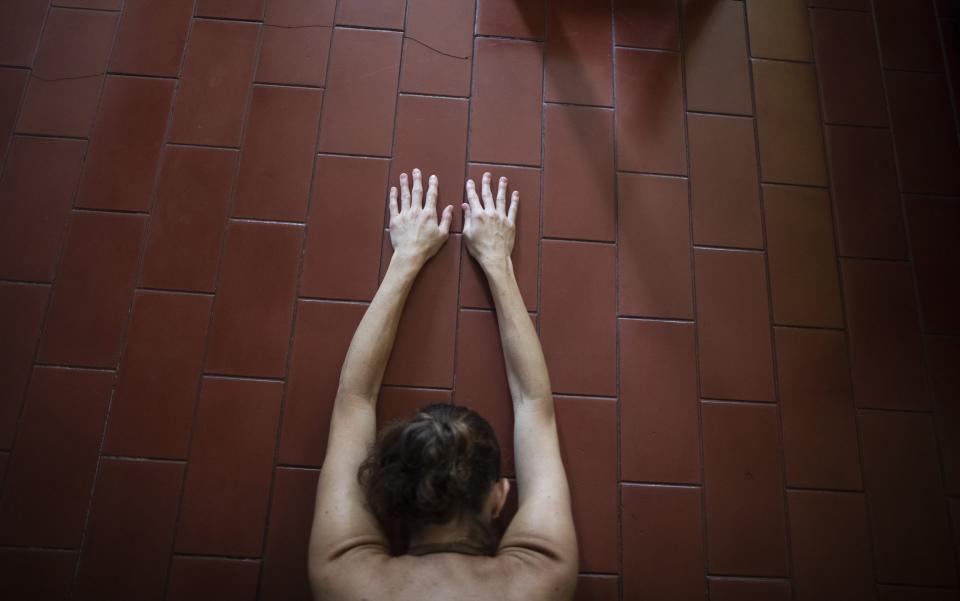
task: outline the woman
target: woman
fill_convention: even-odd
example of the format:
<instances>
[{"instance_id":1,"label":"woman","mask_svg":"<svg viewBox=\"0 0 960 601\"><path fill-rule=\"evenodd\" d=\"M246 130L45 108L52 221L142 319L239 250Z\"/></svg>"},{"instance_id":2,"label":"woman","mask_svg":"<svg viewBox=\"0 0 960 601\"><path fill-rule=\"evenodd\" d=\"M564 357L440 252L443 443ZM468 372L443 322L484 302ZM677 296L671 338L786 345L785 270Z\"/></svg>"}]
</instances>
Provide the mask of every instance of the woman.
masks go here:
<instances>
[{"instance_id":1,"label":"woman","mask_svg":"<svg viewBox=\"0 0 960 601\"><path fill-rule=\"evenodd\" d=\"M506 207L507 179L500 178L496 199L490 191L490 172L482 177L482 204L472 180L467 182L463 233L470 253L484 269L494 299L514 409L516 474L519 491L518 511L499 541L490 524L502 510L510 485L499 473L499 448L490 426L478 415L466 409L443 405L425 408L408 421L395 424L376 439L376 402L404 304L419 270L447 240L453 208L447 205L438 224L436 206L438 178L431 176L424 200L420 170L413 170L411 191L406 173L400 176L399 204L396 186L389 193L390 235L394 253L379 289L360 323L345 358L332 417L326 458L320 473L309 555L309 575L317 600L510 600L570 599L574 593L578 558L568 487L560 455L552 395L541 347L517 286L511 261L519 196L515 190ZM401 554L392 553L382 522L399 524Z\"/></svg>"}]
</instances>

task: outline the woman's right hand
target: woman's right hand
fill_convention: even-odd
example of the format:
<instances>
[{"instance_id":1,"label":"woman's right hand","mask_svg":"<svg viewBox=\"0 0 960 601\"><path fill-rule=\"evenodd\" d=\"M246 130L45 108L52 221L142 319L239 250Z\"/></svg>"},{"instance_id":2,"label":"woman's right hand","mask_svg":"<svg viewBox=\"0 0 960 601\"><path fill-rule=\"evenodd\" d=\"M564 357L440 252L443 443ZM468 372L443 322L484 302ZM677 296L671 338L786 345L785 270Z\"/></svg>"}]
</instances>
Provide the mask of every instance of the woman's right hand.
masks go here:
<instances>
[{"instance_id":1,"label":"woman's right hand","mask_svg":"<svg viewBox=\"0 0 960 601\"><path fill-rule=\"evenodd\" d=\"M486 272L497 268L509 266L515 239L516 228L515 223L519 200L519 192L513 191L509 207L506 206L507 178L500 177L496 198L492 195L490 185L492 175L488 172L484 172L482 180L482 205L473 180L467 180L466 187L468 202L463 204L464 214L463 232L469 252L480 264Z\"/></svg>"}]
</instances>

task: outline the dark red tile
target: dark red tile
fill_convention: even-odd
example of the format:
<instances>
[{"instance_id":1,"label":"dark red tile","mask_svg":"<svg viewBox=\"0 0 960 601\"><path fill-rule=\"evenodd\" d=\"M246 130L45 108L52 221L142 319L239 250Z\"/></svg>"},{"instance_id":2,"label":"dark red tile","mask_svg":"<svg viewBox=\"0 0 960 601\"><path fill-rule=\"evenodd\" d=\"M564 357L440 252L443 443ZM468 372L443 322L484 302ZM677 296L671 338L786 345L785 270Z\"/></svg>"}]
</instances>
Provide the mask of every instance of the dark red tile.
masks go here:
<instances>
[{"instance_id":1,"label":"dark red tile","mask_svg":"<svg viewBox=\"0 0 960 601\"><path fill-rule=\"evenodd\" d=\"M256 21L263 19L265 0L197 0L195 16L252 20Z\"/></svg>"},{"instance_id":2,"label":"dark red tile","mask_svg":"<svg viewBox=\"0 0 960 601\"><path fill-rule=\"evenodd\" d=\"M690 177L693 229L693 238L696 244L761 249L764 245L758 169L754 125L752 119L714 115L687 114L690 161Z\"/></svg>"},{"instance_id":3,"label":"dark red tile","mask_svg":"<svg viewBox=\"0 0 960 601\"><path fill-rule=\"evenodd\" d=\"M78 599L128 599L163 600L185 465L179 463L103 459L98 474L74 597Z\"/></svg>"},{"instance_id":4,"label":"dark red tile","mask_svg":"<svg viewBox=\"0 0 960 601\"><path fill-rule=\"evenodd\" d=\"M701 507L701 491L699 487L678 487L622 485L623 595L624 599L701 599L706 596L704 574L705 568Z\"/></svg>"},{"instance_id":5,"label":"dark red tile","mask_svg":"<svg viewBox=\"0 0 960 601\"><path fill-rule=\"evenodd\" d=\"M0 147L5 149L8 141L14 129L21 100L28 79L29 71L21 69L7 68L0 68Z\"/></svg>"},{"instance_id":6,"label":"dark red tile","mask_svg":"<svg viewBox=\"0 0 960 601\"><path fill-rule=\"evenodd\" d=\"M336 0L323 0L316 2L305 0L271 0L267 3L256 80L261 82L318 86L324 85L331 39Z\"/></svg>"},{"instance_id":7,"label":"dark red tile","mask_svg":"<svg viewBox=\"0 0 960 601\"><path fill-rule=\"evenodd\" d=\"M536 169L475 164L468 164L468 176L479 184L485 171L491 171L494 183L502 176L508 177L508 191L518 190L520 194L520 203L516 220L516 235L512 261L517 282L528 311L537 311L538 285L537 277L539 258L540 199L541 177L540 171ZM493 308L493 302L484 272L477 261L465 253L462 263L460 302L463 307Z\"/></svg>"},{"instance_id":8,"label":"dark red tile","mask_svg":"<svg viewBox=\"0 0 960 601\"><path fill-rule=\"evenodd\" d=\"M304 221L306 216L323 94L323 90L266 86L256 86L253 90L249 117L241 155L237 187L232 212L233 216L251 218L287 221Z\"/></svg>"},{"instance_id":9,"label":"dark red tile","mask_svg":"<svg viewBox=\"0 0 960 601\"><path fill-rule=\"evenodd\" d=\"M257 598L257 590L261 562L245 560L234 560L215 558L175 556L172 561L167 596L167 601L252 601Z\"/></svg>"},{"instance_id":10,"label":"dark red tile","mask_svg":"<svg viewBox=\"0 0 960 601\"><path fill-rule=\"evenodd\" d=\"M283 383L279 382L231 379L205 378L202 385L190 451L189 468L186 477L175 546L176 552L249 557L260 556L268 505Z\"/></svg>"},{"instance_id":11,"label":"dark red tile","mask_svg":"<svg viewBox=\"0 0 960 601\"><path fill-rule=\"evenodd\" d=\"M957 19L940 19L940 25L941 35L943 41L947 75L953 91L952 96L953 105L955 111L960 110L960 90L957 90L957 86L960 85L960 26L957 25Z\"/></svg>"},{"instance_id":12,"label":"dark red tile","mask_svg":"<svg viewBox=\"0 0 960 601\"><path fill-rule=\"evenodd\" d=\"M57 369L37 367L34 372L21 418L16 444L10 459L0 506L0 541L7 545L79 548L96 467L98 450L113 380L113 372Z\"/></svg>"},{"instance_id":13,"label":"dark red tile","mask_svg":"<svg viewBox=\"0 0 960 601\"><path fill-rule=\"evenodd\" d=\"M759 253L697 249L695 255L701 394L706 398L774 401L773 369L766 282L763 255Z\"/></svg>"},{"instance_id":14,"label":"dark red tile","mask_svg":"<svg viewBox=\"0 0 960 601\"><path fill-rule=\"evenodd\" d=\"M260 24L207 20L194 20L185 59L170 132L170 142L239 147L248 88L253 76Z\"/></svg>"},{"instance_id":15,"label":"dark red tile","mask_svg":"<svg viewBox=\"0 0 960 601\"><path fill-rule=\"evenodd\" d=\"M769 405L704 402L702 408L704 478L709 570L711 574L748 574L760 576L786 576L789 572L784 511L784 486L780 462L777 408Z\"/></svg>"},{"instance_id":16,"label":"dark red tile","mask_svg":"<svg viewBox=\"0 0 960 601\"><path fill-rule=\"evenodd\" d=\"M378 272L383 236L382 218L386 205L386 194L389 165L388 160L360 157L319 156L316 161L312 200L307 232L306 250L299 294L306 296L350 300L372 300L378 286ZM340 203L350 203L349 210L344 210ZM339 252L349 247L350 253Z\"/></svg>"},{"instance_id":17,"label":"dark red tile","mask_svg":"<svg viewBox=\"0 0 960 601\"><path fill-rule=\"evenodd\" d=\"M751 57L812 62L813 56L807 5L804 0L768 0L759 2L752 1L745 3L749 33Z\"/></svg>"},{"instance_id":18,"label":"dark red tile","mask_svg":"<svg viewBox=\"0 0 960 601\"><path fill-rule=\"evenodd\" d=\"M546 11L545 0L478 0L476 31L478 35L488 35L543 40L545 32L545 17Z\"/></svg>"},{"instance_id":19,"label":"dark red tile","mask_svg":"<svg viewBox=\"0 0 960 601\"><path fill-rule=\"evenodd\" d=\"M875 595L866 503L863 495L829 492L796 490L787 492L794 583L797 601L840 600L873 600Z\"/></svg>"},{"instance_id":20,"label":"dark red tile","mask_svg":"<svg viewBox=\"0 0 960 601\"><path fill-rule=\"evenodd\" d=\"M3 580L6 594L17 599L30 599L34 601L65 601L69 598L74 577L77 553L71 552L33 549L0 549L0 576Z\"/></svg>"},{"instance_id":21,"label":"dark red tile","mask_svg":"<svg viewBox=\"0 0 960 601\"><path fill-rule=\"evenodd\" d=\"M541 44L516 40L476 38L470 124L469 159L473 161L537 166L541 164L541 114L543 57Z\"/></svg>"},{"instance_id":22,"label":"dark red tile","mask_svg":"<svg viewBox=\"0 0 960 601\"><path fill-rule=\"evenodd\" d=\"M614 289L615 248L610 245L555 241L544 241L542 245L542 277L541 338L554 393L615 396L616 392L616 301Z\"/></svg>"},{"instance_id":23,"label":"dark red tile","mask_svg":"<svg viewBox=\"0 0 960 601\"><path fill-rule=\"evenodd\" d=\"M921 314L925 331L930 333L951 334L960 334L960 317L956 310L960 303L960 284L951 274L960 273L960 248L955 243L956 233L960 227L960 206L955 198L934 198L906 195L904 199L907 211L913 259L919 293Z\"/></svg>"},{"instance_id":24,"label":"dark red tile","mask_svg":"<svg viewBox=\"0 0 960 601\"><path fill-rule=\"evenodd\" d=\"M885 76L902 191L914 193L960 195L960 171L956 167L960 162L960 149L954 128L946 125L951 123L951 108L946 79L944 75L896 71L887 71Z\"/></svg>"},{"instance_id":25,"label":"dark red tile","mask_svg":"<svg viewBox=\"0 0 960 601\"><path fill-rule=\"evenodd\" d=\"M786 481L790 487L857 490L862 489L857 432L846 345L843 333L838 331L785 328L777 327L775 332Z\"/></svg>"},{"instance_id":26,"label":"dark red tile","mask_svg":"<svg viewBox=\"0 0 960 601\"><path fill-rule=\"evenodd\" d=\"M110 68L112 72L174 77L179 75L182 57L188 33L194 3L190 0L176 0L160 3L149 0L127 0L124 4L120 27L111 56Z\"/></svg>"},{"instance_id":27,"label":"dark red tile","mask_svg":"<svg viewBox=\"0 0 960 601\"><path fill-rule=\"evenodd\" d=\"M103 77L94 76L105 72L119 14L109 12L60 9L53 8L47 19L17 126L18 132L85 137L89 135L100 95ZM75 78L56 81L47 81L58 78Z\"/></svg>"},{"instance_id":28,"label":"dark red tile","mask_svg":"<svg viewBox=\"0 0 960 601\"><path fill-rule=\"evenodd\" d=\"M960 372L956 367L960 362L960 341L955 337L928 336L926 340L928 361L936 412L935 417L938 429L945 488L949 494L960 494ZM954 519L955 528L960 529L960 520Z\"/></svg>"},{"instance_id":29,"label":"dark red tile","mask_svg":"<svg viewBox=\"0 0 960 601\"><path fill-rule=\"evenodd\" d=\"M580 569L589 572L615 573L618 569L619 534L618 529L618 504L616 429L617 431L616 401L611 399L560 397L555 400L557 425L561 452L571 491L571 499L578 540Z\"/></svg>"},{"instance_id":30,"label":"dark red tile","mask_svg":"<svg viewBox=\"0 0 960 601\"><path fill-rule=\"evenodd\" d=\"M367 308L367 304L351 303L336 303L299 300L295 331L293 337L292 355L284 408L278 456L278 463L318 467L322 465L326 448L330 416L338 389L340 372L345 355L357 327Z\"/></svg>"},{"instance_id":31,"label":"dark red tile","mask_svg":"<svg viewBox=\"0 0 960 601\"><path fill-rule=\"evenodd\" d=\"M604 241L613 242L616 238L616 201L614 159L614 113L608 109L562 105L546 105L544 111L544 207L543 236Z\"/></svg>"},{"instance_id":32,"label":"dark red tile","mask_svg":"<svg viewBox=\"0 0 960 601\"><path fill-rule=\"evenodd\" d=\"M617 148L617 168L621 170L667 174L687 175L685 151L680 61L679 54L618 48L616 52L616 77L617 97L616 116Z\"/></svg>"},{"instance_id":33,"label":"dark red tile","mask_svg":"<svg viewBox=\"0 0 960 601\"><path fill-rule=\"evenodd\" d=\"M86 143L82 141L19 137L14 137L0 185L0 275L5 278L35 281L50 281L54 278L58 257L76 186L80 176Z\"/></svg>"},{"instance_id":34,"label":"dark red tile","mask_svg":"<svg viewBox=\"0 0 960 601\"><path fill-rule=\"evenodd\" d=\"M889 131L867 128L830 126L825 129L832 183L832 193L836 215L839 251L841 255L875 258L905 259L907 251L892 140Z\"/></svg>"},{"instance_id":35,"label":"dark red tile","mask_svg":"<svg viewBox=\"0 0 960 601\"><path fill-rule=\"evenodd\" d=\"M464 198L464 176L467 142L469 105L468 100L401 95L398 99L396 133L389 180L390 186L398 186L400 172L411 174L414 168L420 168L425 179L434 174L439 179L437 205L438 218L447 204L454 207L451 230L459 232L462 228L462 212L459 207ZM374 197L382 201L386 198L382 187ZM385 201L381 208L386 217Z\"/></svg>"},{"instance_id":36,"label":"dark red tile","mask_svg":"<svg viewBox=\"0 0 960 601\"><path fill-rule=\"evenodd\" d=\"M313 601L307 575L307 554L315 503L318 472L312 470L277 468L275 472L271 509L262 569L261 598L267 600Z\"/></svg>"},{"instance_id":37,"label":"dark red tile","mask_svg":"<svg viewBox=\"0 0 960 601\"><path fill-rule=\"evenodd\" d=\"M109 76L106 80L99 113L93 128L88 155L74 206L95 208L146 212L150 209L152 193L175 87L174 80Z\"/></svg>"},{"instance_id":38,"label":"dark red tile","mask_svg":"<svg viewBox=\"0 0 960 601\"><path fill-rule=\"evenodd\" d=\"M408 419L421 409L431 404L452 404L452 394L450 390L384 386L381 390L376 408L378 429L382 429L389 423Z\"/></svg>"},{"instance_id":39,"label":"dark red tile","mask_svg":"<svg viewBox=\"0 0 960 601\"><path fill-rule=\"evenodd\" d=\"M810 10L814 45L818 60L818 74L823 100L823 117L825 122L861 125L886 126L888 119L873 20L870 14L850 11L824 10Z\"/></svg>"},{"instance_id":40,"label":"dark red tile","mask_svg":"<svg viewBox=\"0 0 960 601\"><path fill-rule=\"evenodd\" d=\"M750 87L750 75L748 57L746 25L743 2L731 0L682 0L683 21L682 26L685 38L684 63L686 75L687 110L746 115L753 115L753 102Z\"/></svg>"},{"instance_id":41,"label":"dark red tile","mask_svg":"<svg viewBox=\"0 0 960 601\"><path fill-rule=\"evenodd\" d=\"M922 341L913 290L911 271L909 263L844 259L841 264L850 340L850 350L854 396L857 406L893 409L915 409L928 410L930 406L929 393L924 372Z\"/></svg>"},{"instance_id":42,"label":"dark red tile","mask_svg":"<svg viewBox=\"0 0 960 601\"><path fill-rule=\"evenodd\" d=\"M699 409L698 404L694 325L689 323L663 322L619 319L620 404L620 451L621 479L628 481L679 483L700 483Z\"/></svg>"},{"instance_id":43,"label":"dark red tile","mask_svg":"<svg viewBox=\"0 0 960 601\"><path fill-rule=\"evenodd\" d=\"M821 122L818 106L817 84L814 66L810 64L755 60L753 66L757 108L757 123L762 181L767 182L828 186Z\"/></svg>"},{"instance_id":44,"label":"dark red tile","mask_svg":"<svg viewBox=\"0 0 960 601\"><path fill-rule=\"evenodd\" d=\"M324 109L319 141L320 152L327 152L387 156L391 156L397 89L401 51L401 33L392 32L346 29L337 29L333 38Z\"/></svg>"},{"instance_id":45,"label":"dark red tile","mask_svg":"<svg viewBox=\"0 0 960 601\"><path fill-rule=\"evenodd\" d=\"M786 580L739 578L708 577L709 598L713 601L791 601L791 583Z\"/></svg>"},{"instance_id":46,"label":"dark red tile","mask_svg":"<svg viewBox=\"0 0 960 601\"><path fill-rule=\"evenodd\" d=\"M132 317L111 407L111 417L104 442L104 452L111 455L187 459L190 432L201 372L212 297L140 291L136 295L133 306Z\"/></svg>"},{"instance_id":47,"label":"dark red tile","mask_svg":"<svg viewBox=\"0 0 960 601\"><path fill-rule=\"evenodd\" d=\"M475 6L475 0L407 0L406 29L404 37L403 62L400 75L399 86L400 91L465 97L470 95L470 86Z\"/></svg>"},{"instance_id":48,"label":"dark red tile","mask_svg":"<svg viewBox=\"0 0 960 601\"><path fill-rule=\"evenodd\" d=\"M39 336L50 290L49 286L3 282L0 286L0 341L0 394L0 448L7 449L12 448L25 390L30 376L37 340ZM0 470L0 481L2 481L2 470Z\"/></svg>"},{"instance_id":49,"label":"dark red tile","mask_svg":"<svg viewBox=\"0 0 960 601\"><path fill-rule=\"evenodd\" d=\"M86 213L76 212L72 215L70 228L38 353L38 362L93 367L115 368L119 359L121 340L133 291L146 218L142 216L112 213Z\"/></svg>"},{"instance_id":50,"label":"dark red tile","mask_svg":"<svg viewBox=\"0 0 960 601\"><path fill-rule=\"evenodd\" d=\"M927 588L904 586L879 585L877 588L879 594L878 601L956 601L960 600L960 592L954 589Z\"/></svg>"},{"instance_id":51,"label":"dark red tile","mask_svg":"<svg viewBox=\"0 0 960 601\"><path fill-rule=\"evenodd\" d=\"M920 585L957 586L957 577L953 541L951 537L948 510L938 464L935 433L931 417L925 414L868 410L859 410L865 483L870 514L877 581L889 583L906 583Z\"/></svg>"},{"instance_id":52,"label":"dark red tile","mask_svg":"<svg viewBox=\"0 0 960 601\"><path fill-rule=\"evenodd\" d=\"M403 29L406 4L406 0L339 0L336 15L336 24L341 25L351 25L389 29Z\"/></svg>"},{"instance_id":53,"label":"dark red tile","mask_svg":"<svg viewBox=\"0 0 960 601\"><path fill-rule=\"evenodd\" d=\"M0 64L27 67L31 66L49 6L48 0L21 0L13 2L5 2L0 5Z\"/></svg>"},{"instance_id":54,"label":"dark red tile","mask_svg":"<svg viewBox=\"0 0 960 601\"><path fill-rule=\"evenodd\" d=\"M619 277L619 314L648 317L693 318L693 299L690 242L690 215L688 203L687 181L683 179L621 173L618 177L618 191L620 212L618 265Z\"/></svg>"},{"instance_id":55,"label":"dark red tile","mask_svg":"<svg viewBox=\"0 0 960 601\"><path fill-rule=\"evenodd\" d=\"M585 574L579 574L577 580L576 592L572 601L617 601L619 598L619 584L617 576Z\"/></svg>"},{"instance_id":56,"label":"dark red tile","mask_svg":"<svg viewBox=\"0 0 960 601\"><path fill-rule=\"evenodd\" d=\"M622 46L678 50L679 46L679 33L677 0L657 0L639 3L628 0L618 0L614 5L614 23L616 44Z\"/></svg>"},{"instance_id":57,"label":"dark red tile","mask_svg":"<svg viewBox=\"0 0 960 601\"><path fill-rule=\"evenodd\" d=\"M244 222L233 222L228 230L218 289L214 305L205 370L210 373L272 377L284 377L303 238L302 226Z\"/></svg>"},{"instance_id":58,"label":"dark red tile","mask_svg":"<svg viewBox=\"0 0 960 601\"><path fill-rule=\"evenodd\" d=\"M227 208L237 161L237 151L217 149L184 148L167 146L147 240L141 285L156 288L212 292L215 288L216 273L223 232L227 217Z\"/></svg>"},{"instance_id":59,"label":"dark red tile","mask_svg":"<svg viewBox=\"0 0 960 601\"><path fill-rule=\"evenodd\" d=\"M937 19L933 3L929 1L917 2L910 0L875 0L874 5L877 31L884 68L923 71L942 71L943 67Z\"/></svg>"},{"instance_id":60,"label":"dark red tile","mask_svg":"<svg viewBox=\"0 0 960 601\"><path fill-rule=\"evenodd\" d=\"M605 106L613 106L613 71L612 42L613 36L610 3L595 3L591 0L551 0L547 17L545 54L544 97L545 101Z\"/></svg>"}]
</instances>

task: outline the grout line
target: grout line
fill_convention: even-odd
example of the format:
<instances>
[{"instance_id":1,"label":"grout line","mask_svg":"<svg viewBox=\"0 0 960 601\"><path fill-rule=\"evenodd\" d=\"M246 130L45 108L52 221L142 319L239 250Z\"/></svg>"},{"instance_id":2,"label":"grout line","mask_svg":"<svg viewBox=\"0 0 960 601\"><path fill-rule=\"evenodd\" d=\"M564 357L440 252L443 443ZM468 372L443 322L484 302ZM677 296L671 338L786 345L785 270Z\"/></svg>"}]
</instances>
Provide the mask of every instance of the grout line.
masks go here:
<instances>
[{"instance_id":1,"label":"grout line","mask_svg":"<svg viewBox=\"0 0 960 601\"><path fill-rule=\"evenodd\" d=\"M668 317L644 316L640 316L623 314L616 315L617 320L634 321L644 321L664 323L687 324L694 324L696 323L695 319L678 318Z\"/></svg>"},{"instance_id":2,"label":"grout line","mask_svg":"<svg viewBox=\"0 0 960 601\"><path fill-rule=\"evenodd\" d=\"M246 381L268 383L282 383L286 380L282 378L255 376L202 372L201 379L210 380L214 379L219 380Z\"/></svg>"},{"instance_id":3,"label":"grout line","mask_svg":"<svg viewBox=\"0 0 960 601\"><path fill-rule=\"evenodd\" d=\"M613 105L581 103L566 101L543 100L541 104L544 106L552 105L561 106L581 108L586 108L597 109L607 111L612 113L615 110Z\"/></svg>"},{"instance_id":4,"label":"grout line","mask_svg":"<svg viewBox=\"0 0 960 601\"><path fill-rule=\"evenodd\" d=\"M636 171L624 169L616 169L615 174L624 174L639 175L651 177L656 177L664 179L672 179L676 180L687 181L690 179L688 175L684 174L676 174L645 171Z\"/></svg>"},{"instance_id":5,"label":"grout line","mask_svg":"<svg viewBox=\"0 0 960 601\"><path fill-rule=\"evenodd\" d=\"M164 146L175 147L179 147L199 149L215 149L235 152L239 153L241 147L224 146L220 145L193 143L184 143L169 141Z\"/></svg>"},{"instance_id":6,"label":"grout line","mask_svg":"<svg viewBox=\"0 0 960 601\"><path fill-rule=\"evenodd\" d=\"M854 406L857 411L883 412L888 413L897 413L917 415L929 415L933 413L933 408L929 409L912 409L904 408L882 407L860 406Z\"/></svg>"},{"instance_id":7,"label":"grout line","mask_svg":"<svg viewBox=\"0 0 960 601\"><path fill-rule=\"evenodd\" d=\"M31 138L48 139L68 141L81 141L85 143L89 141L87 137L75 136L60 134L50 134L26 132L13 132L10 138Z\"/></svg>"},{"instance_id":8,"label":"grout line","mask_svg":"<svg viewBox=\"0 0 960 601\"><path fill-rule=\"evenodd\" d=\"M665 482L646 481L636 480L621 480L620 483L623 487L631 488L668 488L672 489L677 488L703 490L703 484L699 483Z\"/></svg>"},{"instance_id":9,"label":"grout line","mask_svg":"<svg viewBox=\"0 0 960 601\"><path fill-rule=\"evenodd\" d=\"M616 242L612 241L603 241L573 238L558 237L541 235L541 241L559 242L607 246L611 247L616 246ZM542 219L542 212L541 217Z\"/></svg>"},{"instance_id":10,"label":"grout line","mask_svg":"<svg viewBox=\"0 0 960 601\"><path fill-rule=\"evenodd\" d=\"M100 459L107 459L117 461L157 463L171 463L180 465L184 465L187 461L184 459L177 459L154 457L147 457L123 455L100 454Z\"/></svg>"},{"instance_id":11,"label":"grout line","mask_svg":"<svg viewBox=\"0 0 960 601\"><path fill-rule=\"evenodd\" d=\"M960 82L954 80L950 68L950 63L944 38L943 31L945 26L944 22L945 18L940 17L940 11L938 3L933 3L937 25L938 40L940 44L942 66L947 85L951 110L954 116L954 121L957 139L960 140L960 113L958 109L960 89ZM960 53L953 58L960 61ZM956 29L956 22L953 27Z\"/></svg>"}]
</instances>

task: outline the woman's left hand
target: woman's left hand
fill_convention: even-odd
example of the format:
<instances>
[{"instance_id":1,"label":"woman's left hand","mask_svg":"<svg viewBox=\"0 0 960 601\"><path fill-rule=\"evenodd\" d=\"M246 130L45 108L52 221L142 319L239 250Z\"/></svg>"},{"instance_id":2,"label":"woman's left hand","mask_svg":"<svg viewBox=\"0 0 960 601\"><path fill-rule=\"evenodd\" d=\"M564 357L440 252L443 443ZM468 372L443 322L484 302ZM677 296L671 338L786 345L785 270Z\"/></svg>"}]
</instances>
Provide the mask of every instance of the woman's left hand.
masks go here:
<instances>
[{"instance_id":1,"label":"woman's left hand","mask_svg":"<svg viewBox=\"0 0 960 601\"><path fill-rule=\"evenodd\" d=\"M413 178L413 187L411 192L406 172L400 174L399 207L398 203L398 188L391 187L389 197L390 218L389 231L395 256L424 263L435 254L447 239L452 219L452 206L444 207L439 224L436 209L438 178L434 175L430 175L428 188L424 203L421 173L419 169L414 169L412 174Z\"/></svg>"}]
</instances>

